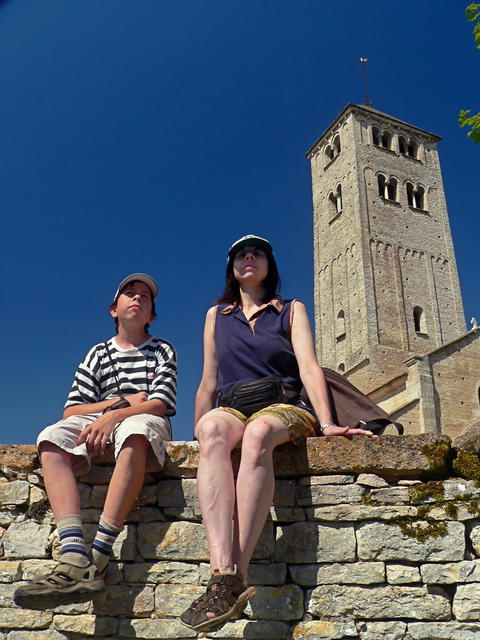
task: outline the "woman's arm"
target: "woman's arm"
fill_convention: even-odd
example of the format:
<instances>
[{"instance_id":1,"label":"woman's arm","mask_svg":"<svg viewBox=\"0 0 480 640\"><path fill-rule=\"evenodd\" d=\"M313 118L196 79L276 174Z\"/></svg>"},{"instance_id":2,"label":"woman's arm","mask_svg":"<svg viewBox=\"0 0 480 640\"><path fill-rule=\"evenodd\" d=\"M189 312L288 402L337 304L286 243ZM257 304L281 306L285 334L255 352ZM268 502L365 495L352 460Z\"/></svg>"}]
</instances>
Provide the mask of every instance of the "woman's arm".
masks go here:
<instances>
[{"instance_id":1,"label":"woman's arm","mask_svg":"<svg viewBox=\"0 0 480 640\"><path fill-rule=\"evenodd\" d=\"M214 338L214 329L216 314L216 307L212 307L207 311L204 329L204 361L202 377L197 391L195 403L195 416L194 421L196 425L201 417L210 410L215 407L216 399L216 391L218 368L216 357L215 343Z\"/></svg>"},{"instance_id":2,"label":"woman's arm","mask_svg":"<svg viewBox=\"0 0 480 640\"><path fill-rule=\"evenodd\" d=\"M314 343L307 312L303 303L295 301L292 328L292 344L299 367L300 377L319 421L321 425L333 422L325 377L321 368L318 364L314 348ZM374 435L370 431L334 425L325 429L324 435L353 435L357 434Z\"/></svg>"}]
</instances>

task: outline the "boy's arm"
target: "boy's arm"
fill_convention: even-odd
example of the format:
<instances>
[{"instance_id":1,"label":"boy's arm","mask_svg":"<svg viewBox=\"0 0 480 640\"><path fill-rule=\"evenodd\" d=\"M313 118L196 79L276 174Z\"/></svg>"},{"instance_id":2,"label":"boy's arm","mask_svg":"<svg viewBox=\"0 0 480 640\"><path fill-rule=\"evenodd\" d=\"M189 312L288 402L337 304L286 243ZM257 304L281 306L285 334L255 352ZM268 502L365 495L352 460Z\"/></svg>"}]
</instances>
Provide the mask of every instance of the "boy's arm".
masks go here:
<instances>
[{"instance_id":1,"label":"boy's arm","mask_svg":"<svg viewBox=\"0 0 480 640\"><path fill-rule=\"evenodd\" d=\"M157 399L149 400L144 401L132 406L108 412L102 415L83 430L77 440L77 444L81 444L85 442L90 453L93 455L103 454L109 437L118 423L131 416L141 414L148 414L160 416L164 416L167 409L166 404Z\"/></svg>"},{"instance_id":2,"label":"boy's arm","mask_svg":"<svg viewBox=\"0 0 480 640\"><path fill-rule=\"evenodd\" d=\"M93 402L71 405L66 408L63 413L63 419L67 418L73 415L85 415L95 413L100 413L110 406L116 403L121 398L115 397L99 402ZM124 396L129 402L131 406L135 406L140 403L144 403L147 398L147 394L144 392L138 392L140 393ZM147 411L143 411L141 412L150 413Z\"/></svg>"}]
</instances>

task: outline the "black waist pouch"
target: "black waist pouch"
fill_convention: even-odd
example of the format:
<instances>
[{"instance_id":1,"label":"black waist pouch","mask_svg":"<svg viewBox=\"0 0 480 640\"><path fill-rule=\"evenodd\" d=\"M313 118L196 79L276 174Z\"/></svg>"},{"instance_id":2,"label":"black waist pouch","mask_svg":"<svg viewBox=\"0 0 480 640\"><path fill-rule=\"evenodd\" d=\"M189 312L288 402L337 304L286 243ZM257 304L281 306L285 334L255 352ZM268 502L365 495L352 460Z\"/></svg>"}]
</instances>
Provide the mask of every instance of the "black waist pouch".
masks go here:
<instances>
[{"instance_id":1,"label":"black waist pouch","mask_svg":"<svg viewBox=\"0 0 480 640\"><path fill-rule=\"evenodd\" d=\"M257 411L275 403L280 403L285 401L284 393L281 380L275 377L264 377L252 382L236 384L228 393L219 396L219 406L228 407L238 410L246 416L249 417Z\"/></svg>"}]
</instances>

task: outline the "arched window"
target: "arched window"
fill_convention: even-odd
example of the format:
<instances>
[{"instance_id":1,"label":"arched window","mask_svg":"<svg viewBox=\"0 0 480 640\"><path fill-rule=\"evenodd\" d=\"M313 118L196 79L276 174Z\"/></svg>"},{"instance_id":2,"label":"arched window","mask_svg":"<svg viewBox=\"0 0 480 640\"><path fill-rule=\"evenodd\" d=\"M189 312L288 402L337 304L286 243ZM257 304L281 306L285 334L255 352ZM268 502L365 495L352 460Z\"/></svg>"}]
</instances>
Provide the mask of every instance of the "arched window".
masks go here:
<instances>
[{"instance_id":1,"label":"arched window","mask_svg":"<svg viewBox=\"0 0 480 640\"><path fill-rule=\"evenodd\" d=\"M426 209L425 208L425 190L423 187L419 185L415 191L414 194L414 204L415 208L422 210Z\"/></svg>"},{"instance_id":2,"label":"arched window","mask_svg":"<svg viewBox=\"0 0 480 640\"><path fill-rule=\"evenodd\" d=\"M345 315L343 310L341 310L337 313L336 322L335 332L337 343L344 338L346 334L345 323Z\"/></svg>"},{"instance_id":3,"label":"arched window","mask_svg":"<svg viewBox=\"0 0 480 640\"><path fill-rule=\"evenodd\" d=\"M384 131L382 136L381 143L382 147L386 148L387 149L391 149L392 140L392 136L388 131Z\"/></svg>"},{"instance_id":4,"label":"arched window","mask_svg":"<svg viewBox=\"0 0 480 640\"><path fill-rule=\"evenodd\" d=\"M334 139L333 142L334 155L335 157L339 154L341 150L340 137L338 134Z\"/></svg>"},{"instance_id":5,"label":"arched window","mask_svg":"<svg viewBox=\"0 0 480 640\"><path fill-rule=\"evenodd\" d=\"M415 332L418 333L427 334L427 331L425 314L422 308L416 305L413 310L413 315Z\"/></svg>"},{"instance_id":6,"label":"arched window","mask_svg":"<svg viewBox=\"0 0 480 640\"><path fill-rule=\"evenodd\" d=\"M407 151L407 155L413 158L417 159L418 155L418 145L416 141L414 140L410 140L408 146Z\"/></svg>"},{"instance_id":7,"label":"arched window","mask_svg":"<svg viewBox=\"0 0 480 640\"><path fill-rule=\"evenodd\" d=\"M339 184L338 186L337 184L336 197L336 203L337 213L339 213L343 210L342 199L342 191L341 184Z\"/></svg>"},{"instance_id":8,"label":"arched window","mask_svg":"<svg viewBox=\"0 0 480 640\"><path fill-rule=\"evenodd\" d=\"M384 198L386 197L386 179L384 175L380 174L378 176L378 192L381 197Z\"/></svg>"},{"instance_id":9,"label":"arched window","mask_svg":"<svg viewBox=\"0 0 480 640\"><path fill-rule=\"evenodd\" d=\"M339 363L338 367L337 368L340 373L343 373L345 370L345 364L343 363Z\"/></svg>"},{"instance_id":10,"label":"arched window","mask_svg":"<svg viewBox=\"0 0 480 640\"><path fill-rule=\"evenodd\" d=\"M399 136L398 140L399 148L399 152L402 154L406 154L407 152L407 142L404 136Z\"/></svg>"},{"instance_id":11,"label":"arched window","mask_svg":"<svg viewBox=\"0 0 480 640\"><path fill-rule=\"evenodd\" d=\"M387 197L388 199L393 201L397 201L397 188L398 182L395 178L391 177L387 183Z\"/></svg>"},{"instance_id":12,"label":"arched window","mask_svg":"<svg viewBox=\"0 0 480 640\"><path fill-rule=\"evenodd\" d=\"M332 159L333 159L334 155L332 147L330 145L326 145L328 146L325 149L325 157L327 165Z\"/></svg>"},{"instance_id":13,"label":"arched window","mask_svg":"<svg viewBox=\"0 0 480 640\"><path fill-rule=\"evenodd\" d=\"M412 183L408 182L407 184L406 182L407 201L409 206L413 207L414 205L414 187Z\"/></svg>"},{"instance_id":14,"label":"arched window","mask_svg":"<svg viewBox=\"0 0 480 640\"><path fill-rule=\"evenodd\" d=\"M380 132L379 128L374 126L373 128L372 126L372 134L373 144L379 146L380 144Z\"/></svg>"}]
</instances>

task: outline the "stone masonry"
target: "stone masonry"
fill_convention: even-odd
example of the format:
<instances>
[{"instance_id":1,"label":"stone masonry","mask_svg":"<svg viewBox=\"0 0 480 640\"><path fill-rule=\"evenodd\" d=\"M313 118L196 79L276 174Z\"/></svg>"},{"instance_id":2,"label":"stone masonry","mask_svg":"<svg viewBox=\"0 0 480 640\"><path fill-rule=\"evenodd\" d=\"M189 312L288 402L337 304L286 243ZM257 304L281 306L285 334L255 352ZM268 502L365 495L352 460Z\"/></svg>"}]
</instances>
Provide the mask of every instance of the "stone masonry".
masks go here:
<instances>
[{"instance_id":1,"label":"stone masonry","mask_svg":"<svg viewBox=\"0 0 480 640\"><path fill-rule=\"evenodd\" d=\"M385 435L377 439L311 438L297 446L288 443L274 452L277 481L274 504L253 558L249 581L258 590L242 618L205 637L225 639L246 638L261 640L437 640L472 640L480 635L480 463L475 449L454 449L448 437L426 435L398 437ZM0 446L0 640L86 640L93 637L107 640L193 638L197 635L179 623L178 616L194 598L201 594L208 577L208 549L196 496L197 443L169 442L165 469L161 474L149 475L137 504L115 546L105 591L90 602L43 611L19 609L11 599L16 586L50 569L58 559L58 541L45 494L36 449L32 446ZM112 469L111 460L96 461L90 473L80 479L83 518L88 536L92 539Z\"/></svg>"}]
</instances>

